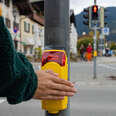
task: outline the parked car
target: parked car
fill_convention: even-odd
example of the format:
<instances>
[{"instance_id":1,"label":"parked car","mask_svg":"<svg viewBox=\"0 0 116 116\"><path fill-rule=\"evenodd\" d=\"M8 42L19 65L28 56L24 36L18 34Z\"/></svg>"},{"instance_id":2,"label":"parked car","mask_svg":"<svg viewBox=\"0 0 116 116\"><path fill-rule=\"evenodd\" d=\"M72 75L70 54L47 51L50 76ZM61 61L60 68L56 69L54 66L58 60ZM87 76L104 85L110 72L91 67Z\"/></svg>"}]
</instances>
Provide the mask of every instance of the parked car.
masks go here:
<instances>
[{"instance_id":1,"label":"parked car","mask_svg":"<svg viewBox=\"0 0 116 116\"><path fill-rule=\"evenodd\" d=\"M112 56L112 50L109 49L111 48L106 48L105 51L105 56L107 57Z\"/></svg>"}]
</instances>

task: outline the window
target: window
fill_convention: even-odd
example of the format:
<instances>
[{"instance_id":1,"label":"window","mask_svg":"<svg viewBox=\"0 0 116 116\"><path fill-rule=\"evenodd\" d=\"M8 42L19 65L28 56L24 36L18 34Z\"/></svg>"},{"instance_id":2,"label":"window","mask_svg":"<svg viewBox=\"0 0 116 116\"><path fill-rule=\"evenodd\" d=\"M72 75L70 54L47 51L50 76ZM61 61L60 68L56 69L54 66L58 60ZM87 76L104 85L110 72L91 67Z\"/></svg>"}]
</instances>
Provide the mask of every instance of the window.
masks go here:
<instances>
[{"instance_id":1,"label":"window","mask_svg":"<svg viewBox=\"0 0 116 116\"><path fill-rule=\"evenodd\" d=\"M30 54L33 54L33 47L31 47L30 50Z\"/></svg>"},{"instance_id":2,"label":"window","mask_svg":"<svg viewBox=\"0 0 116 116\"><path fill-rule=\"evenodd\" d=\"M30 24L25 22L24 23L24 31L29 33L30 31Z\"/></svg>"},{"instance_id":3,"label":"window","mask_svg":"<svg viewBox=\"0 0 116 116\"><path fill-rule=\"evenodd\" d=\"M28 32L30 32L30 24L28 22Z\"/></svg>"},{"instance_id":4,"label":"window","mask_svg":"<svg viewBox=\"0 0 116 116\"><path fill-rule=\"evenodd\" d=\"M32 34L36 33L35 32L34 29L34 25L32 25Z\"/></svg>"},{"instance_id":5,"label":"window","mask_svg":"<svg viewBox=\"0 0 116 116\"><path fill-rule=\"evenodd\" d=\"M27 49L28 48L24 47L24 52L25 56L27 53Z\"/></svg>"},{"instance_id":6,"label":"window","mask_svg":"<svg viewBox=\"0 0 116 116\"><path fill-rule=\"evenodd\" d=\"M11 21L7 18L5 19L6 25L8 28L11 28Z\"/></svg>"},{"instance_id":7,"label":"window","mask_svg":"<svg viewBox=\"0 0 116 116\"><path fill-rule=\"evenodd\" d=\"M26 22L24 22L24 31L27 32L26 29Z\"/></svg>"},{"instance_id":8,"label":"window","mask_svg":"<svg viewBox=\"0 0 116 116\"><path fill-rule=\"evenodd\" d=\"M5 4L8 8L10 5L10 0L5 0Z\"/></svg>"}]
</instances>

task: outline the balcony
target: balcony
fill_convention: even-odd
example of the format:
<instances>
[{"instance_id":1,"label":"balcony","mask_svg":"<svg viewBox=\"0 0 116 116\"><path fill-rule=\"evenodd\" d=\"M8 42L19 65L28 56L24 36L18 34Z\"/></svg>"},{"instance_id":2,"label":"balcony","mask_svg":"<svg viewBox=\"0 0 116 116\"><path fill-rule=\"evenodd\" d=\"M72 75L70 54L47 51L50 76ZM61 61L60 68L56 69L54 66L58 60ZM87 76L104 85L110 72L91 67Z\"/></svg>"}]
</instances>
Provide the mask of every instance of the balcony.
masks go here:
<instances>
[{"instance_id":1,"label":"balcony","mask_svg":"<svg viewBox=\"0 0 116 116\"><path fill-rule=\"evenodd\" d=\"M24 15L29 17L33 20L37 22L42 25L44 25L44 20L43 22L44 18L43 20L44 10L44 4L43 0L13 0L13 4L17 6L19 10L20 15Z\"/></svg>"}]
</instances>

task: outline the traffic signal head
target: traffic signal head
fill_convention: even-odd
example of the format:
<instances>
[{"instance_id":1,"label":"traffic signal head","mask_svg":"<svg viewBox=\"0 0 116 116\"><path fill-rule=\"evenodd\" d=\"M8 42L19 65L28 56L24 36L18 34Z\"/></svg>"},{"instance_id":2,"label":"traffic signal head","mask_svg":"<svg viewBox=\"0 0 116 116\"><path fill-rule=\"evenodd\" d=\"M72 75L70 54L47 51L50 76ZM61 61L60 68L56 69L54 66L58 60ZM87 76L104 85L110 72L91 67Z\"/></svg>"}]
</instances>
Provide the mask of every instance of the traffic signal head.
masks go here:
<instances>
[{"instance_id":1,"label":"traffic signal head","mask_svg":"<svg viewBox=\"0 0 116 116\"><path fill-rule=\"evenodd\" d=\"M84 25L88 25L90 28L91 22L91 7L87 7L89 8L85 8L84 11L83 17L84 19L83 23Z\"/></svg>"},{"instance_id":2,"label":"traffic signal head","mask_svg":"<svg viewBox=\"0 0 116 116\"><path fill-rule=\"evenodd\" d=\"M92 8L92 20L98 20L98 6L97 5L93 5Z\"/></svg>"}]
</instances>

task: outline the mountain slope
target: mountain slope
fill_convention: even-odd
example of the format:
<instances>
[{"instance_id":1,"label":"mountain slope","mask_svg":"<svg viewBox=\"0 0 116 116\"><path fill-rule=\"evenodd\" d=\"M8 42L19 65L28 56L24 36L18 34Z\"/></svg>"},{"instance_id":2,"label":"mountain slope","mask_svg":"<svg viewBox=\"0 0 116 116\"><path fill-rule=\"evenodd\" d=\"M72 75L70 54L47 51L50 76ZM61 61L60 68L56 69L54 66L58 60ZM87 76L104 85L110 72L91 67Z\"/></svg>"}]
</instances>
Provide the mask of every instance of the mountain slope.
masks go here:
<instances>
[{"instance_id":1,"label":"mountain slope","mask_svg":"<svg viewBox=\"0 0 116 116\"><path fill-rule=\"evenodd\" d=\"M108 23L108 25L110 28L110 34L107 38L107 40L116 41L116 17L115 13L116 11L116 7L109 7L105 8L106 10L105 15L108 17L104 20ZM87 26L83 24L83 20L84 20L83 16L84 12L81 12L81 13L75 16L76 22L77 31L79 35L82 35L83 31L84 32L88 33L89 31Z\"/></svg>"}]
</instances>

